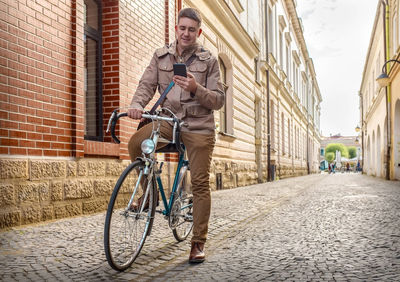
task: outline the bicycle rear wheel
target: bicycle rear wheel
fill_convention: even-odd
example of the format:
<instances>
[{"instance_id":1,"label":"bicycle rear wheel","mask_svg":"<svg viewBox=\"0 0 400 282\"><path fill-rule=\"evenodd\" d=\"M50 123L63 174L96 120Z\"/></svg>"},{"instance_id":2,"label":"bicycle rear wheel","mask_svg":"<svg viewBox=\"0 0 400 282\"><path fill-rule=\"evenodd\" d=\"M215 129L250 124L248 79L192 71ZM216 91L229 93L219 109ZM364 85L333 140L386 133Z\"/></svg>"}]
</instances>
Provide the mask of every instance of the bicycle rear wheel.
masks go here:
<instances>
[{"instance_id":1,"label":"bicycle rear wheel","mask_svg":"<svg viewBox=\"0 0 400 282\"><path fill-rule=\"evenodd\" d=\"M171 209L169 221L170 226L172 229L175 239L179 242L183 241L187 238L191 231L193 227L193 218L192 214L193 208L193 198L188 171L185 171L182 181L177 189L173 204Z\"/></svg>"},{"instance_id":2,"label":"bicycle rear wheel","mask_svg":"<svg viewBox=\"0 0 400 282\"><path fill-rule=\"evenodd\" d=\"M122 271L131 266L139 254L144 244L153 223L155 210L156 206L155 199L156 184L154 179L150 175L143 175L144 161L137 160L129 165L121 175L116 184L110 199L106 216L104 232L104 245L106 257L109 264L115 270ZM145 207L147 201L139 200L140 197L145 198L147 193L148 207ZM133 203L140 203L137 205L129 204L131 199Z\"/></svg>"}]
</instances>

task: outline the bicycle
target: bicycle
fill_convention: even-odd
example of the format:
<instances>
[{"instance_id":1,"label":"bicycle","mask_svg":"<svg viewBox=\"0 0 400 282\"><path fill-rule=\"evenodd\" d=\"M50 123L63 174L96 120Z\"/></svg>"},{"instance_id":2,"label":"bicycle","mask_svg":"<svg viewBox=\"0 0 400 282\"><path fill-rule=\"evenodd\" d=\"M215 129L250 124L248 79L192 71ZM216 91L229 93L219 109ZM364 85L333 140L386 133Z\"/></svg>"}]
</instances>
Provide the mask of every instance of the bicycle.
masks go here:
<instances>
[{"instance_id":1,"label":"bicycle","mask_svg":"<svg viewBox=\"0 0 400 282\"><path fill-rule=\"evenodd\" d=\"M193 198L189 181L189 163L185 156L185 147L180 141L180 129L183 123L168 109L161 109L152 115L144 113L141 117L151 120L153 126L152 135L141 143L142 155L129 165L122 173L116 183L109 202L105 220L104 235L104 245L107 261L112 268L119 271L123 271L130 267L141 251L147 237L150 236L154 220L155 212L159 212L165 216L176 240L180 242L187 238L193 227L193 218L192 214ZM163 162L159 163L156 158L157 152L178 152L179 159L170 196L168 202L160 176L162 171ZM127 113L118 113L118 110L114 110L109 120L107 132L111 131L112 137L117 144L121 142L115 135L115 126L118 119L127 115ZM166 140L160 136L160 126L163 121L173 123L173 140ZM156 210L158 204L158 189L165 209ZM164 148L156 149L158 143L168 143ZM161 116L162 112L169 112L171 117Z\"/></svg>"}]
</instances>

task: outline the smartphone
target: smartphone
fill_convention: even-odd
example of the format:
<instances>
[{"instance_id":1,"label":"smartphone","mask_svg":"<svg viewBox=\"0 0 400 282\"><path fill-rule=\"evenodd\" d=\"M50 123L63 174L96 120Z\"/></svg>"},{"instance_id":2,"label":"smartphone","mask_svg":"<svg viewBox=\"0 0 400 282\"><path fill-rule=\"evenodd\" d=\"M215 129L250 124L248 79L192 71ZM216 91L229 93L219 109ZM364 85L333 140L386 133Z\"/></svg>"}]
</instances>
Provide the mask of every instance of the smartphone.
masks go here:
<instances>
[{"instance_id":1,"label":"smartphone","mask_svg":"<svg viewBox=\"0 0 400 282\"><path fill-rule=\"evenodd\" d=\"M180 76L187 77L187 73L186 66L184 63L175 63L177 64L173 64L174 75L178 75Z\"/></svg>"}]
</instances>

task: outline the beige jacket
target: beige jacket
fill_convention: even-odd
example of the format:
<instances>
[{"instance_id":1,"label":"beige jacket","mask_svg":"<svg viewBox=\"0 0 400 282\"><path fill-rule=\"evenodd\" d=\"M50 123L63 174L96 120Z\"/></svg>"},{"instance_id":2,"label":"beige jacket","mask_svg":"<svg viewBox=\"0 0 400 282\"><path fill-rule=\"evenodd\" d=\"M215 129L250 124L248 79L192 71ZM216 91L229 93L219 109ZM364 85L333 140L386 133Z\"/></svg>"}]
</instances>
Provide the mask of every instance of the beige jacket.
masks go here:
<instances>
[{"instance_id":1,"label":"beige jacket","mask_svg":"<svg viewBox=\"0 0 400 282\"><path fill-rule=\"evenodd\" d=\"M158 87L158 93L162 93L173 79L173 63L185 63L194 52L196 57L188 68L188 71L194 75L197 83L197 92L192 94L175 85L166 96L162 106L168 108L182 120L184 124L181 131L189 131L194 133L207 134L213 133L215 129L214 116L213 111L220 109L223 105L225 100L223 88L220 78L219 66L217 60L210 52L203 49L200 45L196 44L189 50L185 50L180 58L176 51L176 41L172 45L157 49L154 54L149 65L145 70L131 103L131 108L144 109L153 97Z\"/></svg>"}]
</instances>

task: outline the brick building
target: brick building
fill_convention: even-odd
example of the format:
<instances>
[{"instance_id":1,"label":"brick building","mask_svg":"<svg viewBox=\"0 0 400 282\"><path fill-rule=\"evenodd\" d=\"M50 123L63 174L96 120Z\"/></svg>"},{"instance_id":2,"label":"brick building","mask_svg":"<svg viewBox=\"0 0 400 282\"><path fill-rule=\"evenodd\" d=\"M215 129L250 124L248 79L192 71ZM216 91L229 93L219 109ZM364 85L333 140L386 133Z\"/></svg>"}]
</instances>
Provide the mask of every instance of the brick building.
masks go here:
<instances>
[{"instance_id":1,"label":"brick building","mask_svg":"<svg viewBox=\"0 0 400 282\"><path fill-rule=\"evenodd\" d=\"M320 96L311 60L308 56L293 1L251 1L229 0L204 1L158 0L86 0L26 1L18 0L5 2L0 8L0 125L0 228L78 215L104 211L115 181L128 162L127 142L137 126L137 121L122 118L116 129L122 144L115 144L104 131L113 108L127 109L139 80L155 49L175 40L174 28L178 10L186 6L199 7L203 17L203 32L199 41L219 59L223 82L226 86L226 106L215 114L217 125L216 137L217 141L212 164L211 189L222 189L252 184L267 180L269 164L273 163L278 177L288 177L317 170L319 142L319 110ZM283 55L278 43L274 49L267 50L266 21L275 29L267 30L275 35L270 40L279 42L278 30L285 34L286 61L275 59ZM159 156L167 161L163 176L167 182L174 168L175 155ZM267 93L269 83L267 69L271 75L271 98L274 102L269 113ZM271 144L268 135L273 137L272 153L267 152Z\"/></svg>"}]
</instances>

